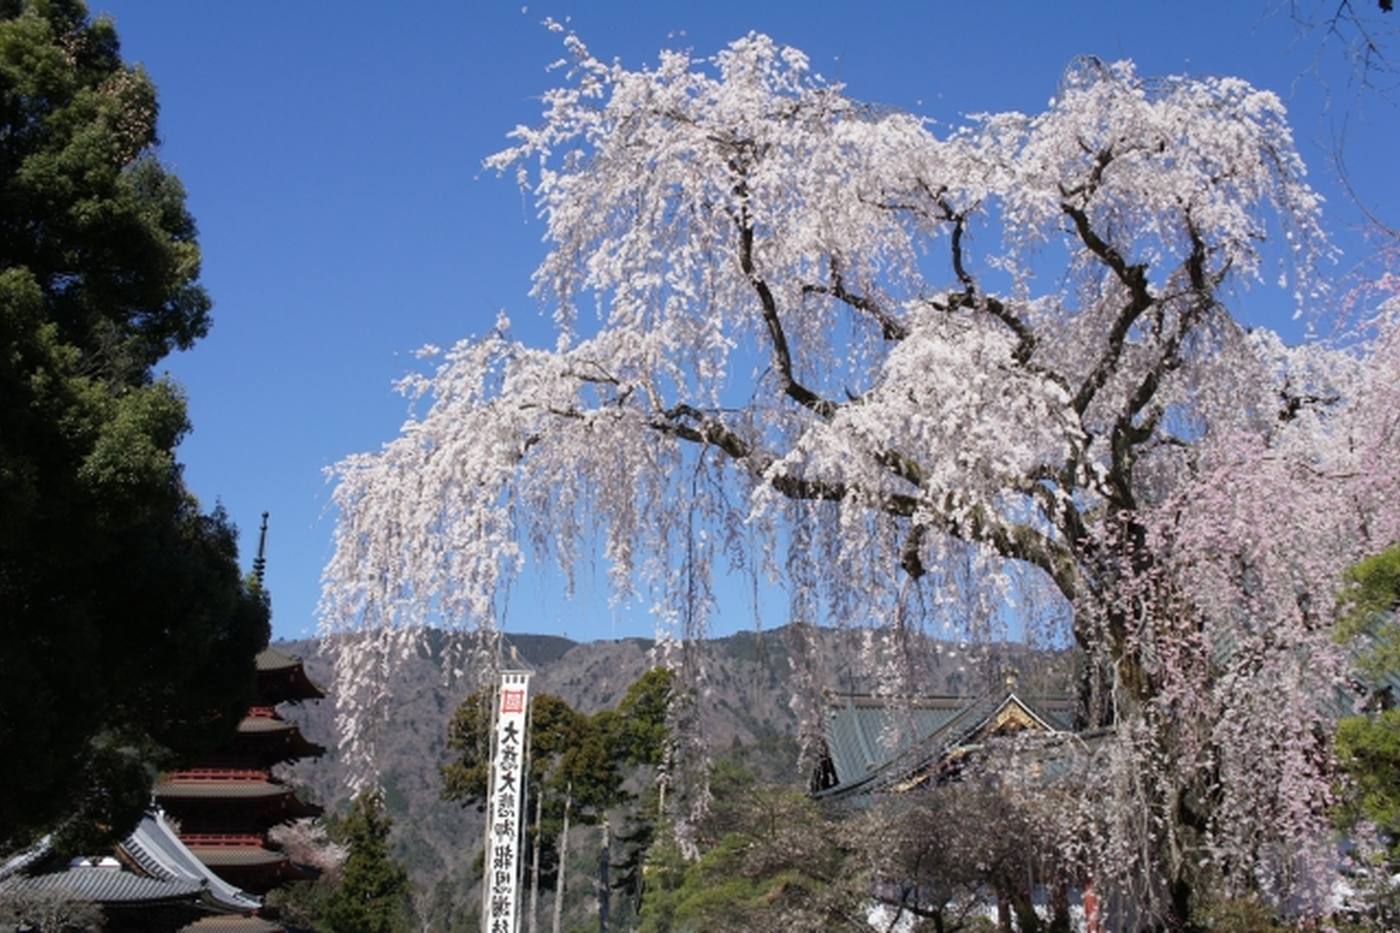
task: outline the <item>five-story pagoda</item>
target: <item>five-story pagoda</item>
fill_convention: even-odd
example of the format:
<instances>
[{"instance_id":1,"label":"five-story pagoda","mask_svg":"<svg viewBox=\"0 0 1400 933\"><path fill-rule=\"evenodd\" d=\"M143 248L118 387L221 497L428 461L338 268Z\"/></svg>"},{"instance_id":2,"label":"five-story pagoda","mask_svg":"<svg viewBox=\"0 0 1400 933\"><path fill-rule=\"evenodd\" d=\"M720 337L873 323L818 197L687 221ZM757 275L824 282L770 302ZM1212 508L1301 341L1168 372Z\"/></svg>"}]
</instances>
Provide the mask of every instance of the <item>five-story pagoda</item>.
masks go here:
<instances>
[{"instance_id":1,"label":"five-story pagoda","mask_svg":"<svg viewBox=\"0 0 1400 933\"><path fill-rule=\"evenodd\" d=\"M307 740L296 725L279 714L277 705L324 698L324 692L307 677L302 661L268 646L257 657L257 697L239 724L234 739L227 747L191 768L165 774L153 790L160 804L178 824L180 840L209 868L230 883L250 892L263 893L282 882L307 876L268 839L268 828L294 819L318 815L321 808L300 801L292 788L275 777L272 770L276 764L324 754L324 748ZM254 575L260 582L264 573L267 517L264 513Z\"/></svg>"}]
</instances>

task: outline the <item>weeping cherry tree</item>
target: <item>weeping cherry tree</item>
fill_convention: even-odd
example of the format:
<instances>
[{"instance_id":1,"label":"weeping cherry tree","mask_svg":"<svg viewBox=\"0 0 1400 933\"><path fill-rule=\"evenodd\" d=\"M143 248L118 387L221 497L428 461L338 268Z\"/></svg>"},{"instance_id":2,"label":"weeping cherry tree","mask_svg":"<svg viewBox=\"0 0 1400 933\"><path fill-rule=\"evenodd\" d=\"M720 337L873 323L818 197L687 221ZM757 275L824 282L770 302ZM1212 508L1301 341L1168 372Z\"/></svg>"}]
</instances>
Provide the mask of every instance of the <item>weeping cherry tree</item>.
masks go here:
<instances>
[{"instance_id":1,"label":"weeping cherry tree","mask_svg":"<svg viewBox=\"0 0 1400 933\"><path fill-rule=\"evenodd\" d=\"M970 597L1003 608L1047 593L1084 662L1080 727L1113 730L1092 799L1057 816L1066 865L1142 917L1182 918L1198 882L1264 894L1295 913L1320 911L1334 861L1326 819L1330 758L1324 708L1344 665L1331 637L1338 569L1394 539L1400 350L1385 313L1360 323L1349 340L1289 347L1271 332L1243 327L1225 301L1255 281L1286 282L1300 311L1317 322L1329 297L1317 267L1333 254L1278 97L1235 78L1141 78L1130 63L1076 59L1043 112L986 114L943 133L919 116L862 103L812 72L803 53L751 34L710 58L664 51L653 69L604 62L568 33L566 79L545 97L541 123L517 128L487 166L512 175L536 201L549 248L534 277L534 296L554 313L556 345L534 348L512 337L508 321L441 354L435 369L404 379L416 414L382 450L350 457L335 468L339 521L323 599L323 629L339 645L335 680L347 753L364 765L386 663L430 622L491 629L501 593L531 554L566 573L601 552L615 597L651 599L662 635L682 644L703 636L717 576L747 567L789 593L793 620L875 626L972 625L958 610Z\"/></svg>"}]
</instances>

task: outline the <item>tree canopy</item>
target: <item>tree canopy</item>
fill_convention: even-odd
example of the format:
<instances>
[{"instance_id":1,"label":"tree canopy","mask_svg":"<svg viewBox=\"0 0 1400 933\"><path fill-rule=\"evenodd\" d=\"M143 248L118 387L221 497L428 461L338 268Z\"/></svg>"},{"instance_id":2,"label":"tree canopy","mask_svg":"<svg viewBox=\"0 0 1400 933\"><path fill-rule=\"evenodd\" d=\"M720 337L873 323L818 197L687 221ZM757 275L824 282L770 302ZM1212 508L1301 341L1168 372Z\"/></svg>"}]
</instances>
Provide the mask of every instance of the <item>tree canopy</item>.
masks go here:
<instances>
[{"instance_id":1,"label":"tree canopy","mask_svg":"<svg viewBox=\"0 0 1400 933\"><path fill-rule=\"evenodd\" d=\"M121 834L148 804L152 769L220 742L252 695L254 654L267 638L267 600L239 576L234 529L222 513L203 514L183 484L174 449L189 427L179 387L153 376L152 365L172 349L187 347L209 327L210 300L198 281L200 253L181 185L157 160L155 89L142 70L124 65L111 22L91 19L79 0L8 0L0 4L0 516L0 786L0 849L11 848L64 821L71 836Z\"/></svg>"},{"instance_id":2,"label":"tree canopy","mask_svg":"<svg viewBox=\"0 0 1400 933\"><path fill-rule=\"evenodd\" d=\"M1064 857L1145 915L1185 920L1193 879L1208 875L1306 912L1317 909L1331 870L1326 699L1345 665L1331 637L1341 569L1397 538L1400 351L1392 297L1350 343L1287 345L1274 333L1244 326L1228 308L1232 290L1264 278L1288 282L1299 308L1318 319L1330 293L1319 267L1333 255L1279 97L1233 77L1141 77L1131 63L1076 59L1042 113L985 114L942 133L921 117L864 103L812 72L804 54L752 33L709 58L668 50L648 69L601 61L567 32L568 76L488 166L511 174L535 197L550 247L535 275L535 295L555 312L557 345L543 350L512 339L508 321L447 351L436 369L403 382L421 408L394 441L338 465L336 550L326 571L324 631L412 630L432 618L491 624L497 599L530 550L569 571L596 544L609 564L615 594L651 596L662 626L682 640L703 636L718 567L755 568L789 592L793 620L943 627L983 635L1015 607L1040 606L1086 660L1080 725L1115 728L1094 791L1063 815ZM351 699L375 688L357 639L342 639L336 689ZM361 743L357 716L344 717L349 745Z\"/></svg>"}]
</instances>

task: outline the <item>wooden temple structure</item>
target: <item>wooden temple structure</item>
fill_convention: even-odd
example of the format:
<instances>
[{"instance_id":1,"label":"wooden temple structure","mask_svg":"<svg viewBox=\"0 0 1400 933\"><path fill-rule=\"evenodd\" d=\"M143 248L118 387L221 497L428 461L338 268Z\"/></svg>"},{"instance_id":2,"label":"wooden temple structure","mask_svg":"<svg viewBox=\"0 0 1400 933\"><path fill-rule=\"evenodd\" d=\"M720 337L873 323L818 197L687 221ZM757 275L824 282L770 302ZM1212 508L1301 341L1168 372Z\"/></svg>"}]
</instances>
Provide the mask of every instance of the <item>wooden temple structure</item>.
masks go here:
<instances>
[{"instance_id":1,"label":"wooden temple structure","mask_svg":"<svg viewBox=\"0 0 1400 933\"><path fill-rule=\"evenodd\" d=\"M905 792L919 786L939 783L957 774L968 755L989 738L1027 731L1056 735L1072 731L1076 701L1067 697L1030 697L1017 693L1015 676L1008 676L1003 687L978 696L936 695L894 698L858 693L826 693L823 742L809 784L814 799L861 807L877 794Z\"/></svg>"},{"instance_id":2,"label":"wooden temple structure","mask_svg":"<svg viewBox=\"0 0 1400 933\"><path fill-rule=\"evenodd\" d=\"M101 908L102 928L110 933L153 933L187 929L249 933L279 933L281 925L257 916L262 900L223 880L202 863L180 840L172 824L159 809L152 809L110 855L62 861L52 852L48 838L0 865L0 896L13 900L75 901Z\"/></svg>"},{"instance_id":3,"label":"wooden temple structure","mask_svg":"<svg viewBox=\"0 0 1400 933\"><path fill-rule=\"evenodd\" d=\"M300 801L292 787L275 778L272 768L278 764L325 753L323 748L306 740L294 723L284 718L277 709L279 704L322 698L324 694L306 675L301 660L269 647L257 656L257 698L239 724L233 741L225 749L192 767L165 774L153 789L156 802L177 822L180 840L212 871L243 890L261 894L283 882L309 877L267 838L270 827L299 818L320 815L320 808Z\"/></svg>"}]
</instances>

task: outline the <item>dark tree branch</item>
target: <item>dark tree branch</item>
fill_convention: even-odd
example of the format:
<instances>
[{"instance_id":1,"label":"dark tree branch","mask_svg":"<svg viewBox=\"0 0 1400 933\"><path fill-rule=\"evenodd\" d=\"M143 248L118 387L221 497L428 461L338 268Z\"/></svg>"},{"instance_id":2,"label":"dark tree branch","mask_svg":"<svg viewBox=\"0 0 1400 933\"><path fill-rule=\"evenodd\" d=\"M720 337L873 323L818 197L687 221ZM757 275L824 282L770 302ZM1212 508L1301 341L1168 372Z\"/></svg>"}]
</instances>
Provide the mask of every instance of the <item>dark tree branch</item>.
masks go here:
<instances>
[{"instance_id":1,"label":"dark tree branch","mask_svg":"<svg viewBox=\"0 0 1400 933\"><path fill-rule=\"evenodd\" d=\"M831 418L839 408L838 403L825 399L802 384L794 376L790 349L780 321L776 300L765 280L757 274L753 257L754 228L745 202L736 219L739 229L739 257L741 269L754 288L760 302L761 311L772 345L775 366L783 392L799 404L824 418ZM730 164L741 176L734 190L743 202L747 200L747 183L742 176L742 167L736 162Z\"/></svg>"},{"instance_id":2,"label":"dark tree branch","mask_svg":"<svg viewBox=\"0 0 1400 933\"><path fill-rule=\"evenodd\" d=\"M956 276L963 287L962 295L950 297L950 307L959 306L985 310L1006 326L1017 336L1018 344L1012 355L1016 362L1023 365L1029 361L1035 349L1036 337L1030 328L1000 300L980 293L976 280L966 268L963 241L966 230L967 211L955 212L941 190L935 193L921 179L920 184L942 211L942 218L952 224L950 239L951 262Z\"/></svg>"},{"instance_id":3,"label":"dark tree branch","mask_svg":"<svg viewBox=\"0 0 1400 933\"><path fill-rule=\"evenodd\" d=\"M1176 328L1163 342L1156 361L1143 375L1114 424L1110 440L1111 461L1109 480L1117 506L1130 509L1134 504L1131 479L1137 447L1151 438L1162 413L1160 407L1140 422L1139 415L1149 406L1166 376L1181 365L1180 351L1187 336L1214 305L1214 289L1228 271L1228 263L1214 276L1207 271L1208 249L1187 209L1187 227L1192 246L1191 252L1183 264L1191 289L1190 301L1180 310Z\"/></svg>"},{"instance_id":4,"label":"dark tree branch","mask_svg":"<svg viewBox=\"0 0 1400 933\"><path fill-rule=\"evenodd\" d=\"M1028 525L1008 524L984 506L974 504L949 492L939 501L923 496L895 493L879 493L874 496L874 507L891 516L914 520L905 551L906 560L912 541L915 560L908 563L921 570L916 551L925 531L912 529L926 527L965 541L985 544L1004 557L1025 561L1046 571L1067 599L1073 599L1080 589L1079 570L1069 549ZM805 478L788 473L768 474L777 457L757 448L719 419L682 403L656 415L646 423L655 431L692 443L706 444L722 451L757 479L765 479L775 490L791 500L839 502L862 490L845 482ZM922 470L902 455L887 453L878 456L879 462L922 476Z\"/></svg>"},{"instance_id":5,"label":"dark tree branch","mask_svg":"<svg viewBox=\"0 0 1400 933\"><path fill-rule=\"evenodd\" d=\"M1130 299L1119 312L1109 332L1107 343L1099 360L1076 394L1073 404L1076 413L1083 415L1098 392L1108 380L1117 367L1128 333L1140 317L1154 302L1147 283L1147 268L1145 264L1128 264L1115 247L1105 241L1093 230L1085 210L1068 203L1061 203L1061 209L1073 222L1079 238L1089 251L1108 267L1129 291Z\"/></svg>"},{"instance_id":6,"label":"dark tree branch","mask_svg":"<svg viewBox=\"0 0 1400 933\"><path fill-rule=\"evenodd\" d=\"M884 310L878 303L867 297L850 292L846 289L834 256L830 261L830 285L803 285L803 292L829 295L853 308L868 314L880 324L883 339L897 341L905 339L908 335L907 327L900 321Z\"/></svg>"}]
</instances>

